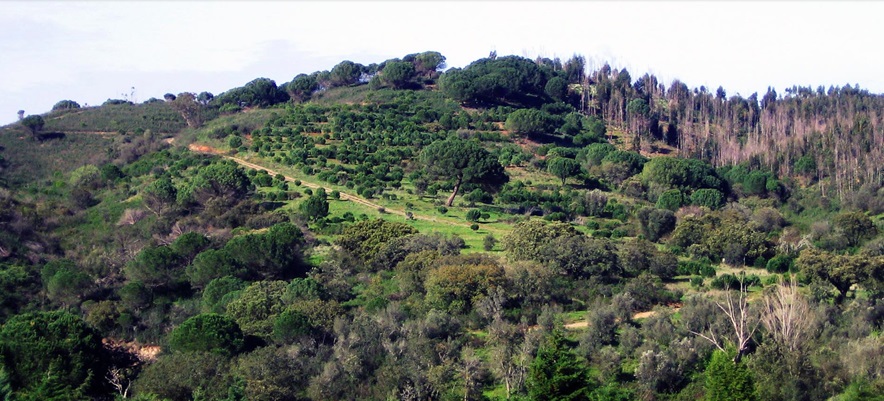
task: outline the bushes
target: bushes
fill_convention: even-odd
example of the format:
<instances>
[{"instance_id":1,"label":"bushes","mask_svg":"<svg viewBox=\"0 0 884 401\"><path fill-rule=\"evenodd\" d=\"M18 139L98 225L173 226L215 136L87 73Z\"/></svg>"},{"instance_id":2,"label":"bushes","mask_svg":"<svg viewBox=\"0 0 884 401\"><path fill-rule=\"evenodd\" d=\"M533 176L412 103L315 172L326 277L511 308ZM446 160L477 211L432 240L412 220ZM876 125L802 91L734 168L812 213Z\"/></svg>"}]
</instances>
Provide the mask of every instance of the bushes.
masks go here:
<instances>
[{"instance_id":1,"label":"bushes","mask_svg":"<svg viewBox=\"0 0 884 401\"><path fill-rule=\"evenodd\" d=\"M755 286L761 286L761 279L756 275L751 275L738 277L730 273L724 274L717 277L711 281L710 286L715 289L727 289L734 290L739 289L741 285L746 287Z\"/></svg>"},{"instance_id":2,"label":"bushes","mask_svg":"<svg viewBox=\"0 0 884 401\"><path fill-rule=\"evenodd\" d=\"M243 334L238 325L231 319L221 315L209 313L195 316L185 321L171 332L169 339L169 348L175 352L206 352L229 356L235 355L243 346Z\"/></svg>"}]
</instances>

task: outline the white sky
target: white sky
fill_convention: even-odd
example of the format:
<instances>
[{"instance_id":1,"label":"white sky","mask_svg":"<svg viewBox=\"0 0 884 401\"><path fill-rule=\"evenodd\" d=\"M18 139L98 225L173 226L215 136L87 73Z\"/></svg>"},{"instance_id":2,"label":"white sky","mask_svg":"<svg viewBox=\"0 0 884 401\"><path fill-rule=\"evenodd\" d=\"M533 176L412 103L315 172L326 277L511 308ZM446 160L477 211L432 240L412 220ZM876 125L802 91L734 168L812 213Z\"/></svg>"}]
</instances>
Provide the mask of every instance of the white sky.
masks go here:
<instances>
[{"instance_id":1,"label":"white sky","mask_svg":"<svg viewBox=\"0 0 884 401\"><path fill-rule=\"evenodd\" d=\"M691 87L724 87L729 94L763 94L770 85L782 94L785 87L857 84L875 93L884 93L884 54L879 47L884 35L884 2L653 1L649 2L542 1L389 1L158 2L110 1L0 1L0 123L14 122L20 108L32 115L49 111L54 103L65 98L93 106L129 94L134 86L136 101L184 91L220 93L261 76L273 79L279 84L289 81L297 74L329 69L345 58L365 65L432 49L446 55L449 67L462 67L496 49L499 55L560 57L563 61L575 53L584 55L593 69L608 61L615 68L626 67L634 79L650 71L668 86L676 77Z\"/></svg>"}]
</instances>

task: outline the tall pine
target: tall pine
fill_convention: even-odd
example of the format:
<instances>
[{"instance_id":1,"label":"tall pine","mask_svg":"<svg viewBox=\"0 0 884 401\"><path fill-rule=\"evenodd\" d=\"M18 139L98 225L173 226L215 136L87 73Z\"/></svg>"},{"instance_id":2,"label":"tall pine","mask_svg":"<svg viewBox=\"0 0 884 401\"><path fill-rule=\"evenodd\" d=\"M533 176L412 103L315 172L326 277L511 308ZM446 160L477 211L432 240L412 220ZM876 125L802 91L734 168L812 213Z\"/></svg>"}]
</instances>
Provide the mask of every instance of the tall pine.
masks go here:
<instances>
[{"instance_id":1,"label":"tall pine","mask_svg":"<svg viewBox=\"0 0 884 401\"><path fill-rule=\"evenodd\" d=\"M589 381L587 369L584 364L580 362L567 346L565 339L560 330L554 330L545 340L538 350L537 355L531 365L527 385L530 398L537 401L561 401L586 400L589 392Z\"/></svg>"}]
</instances>

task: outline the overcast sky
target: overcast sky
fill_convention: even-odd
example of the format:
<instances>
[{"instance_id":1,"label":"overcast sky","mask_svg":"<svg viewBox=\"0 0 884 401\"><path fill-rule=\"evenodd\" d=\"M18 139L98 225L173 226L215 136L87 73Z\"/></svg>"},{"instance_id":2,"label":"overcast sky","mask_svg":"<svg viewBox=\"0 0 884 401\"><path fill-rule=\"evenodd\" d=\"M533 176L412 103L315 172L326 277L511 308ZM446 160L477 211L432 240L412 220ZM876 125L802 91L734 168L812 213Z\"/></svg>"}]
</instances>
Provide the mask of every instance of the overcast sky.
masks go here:
<instances>
[{"instance_id":1,"label":"overcast sky","mask_svg":"<svg viewBox=\"0 0 884 401\"><path fill-rule=\"evenodd\" d=\"M462 67L494 50L500 55L559 57L565 60L575 53L584 55L593 69L608 61L614 68L626 67L634 79L649 71L668 85L676 77L691 87L724 87L729 94L764 93L769 85L782 94L784 87L857 84L875 93L884 93L884 54L879 47L884 35L884 2L654 1L650 2L540 1L392 1L159 2L111 1L3 1L0 10L0 123L15 122L18 109L32 115L47 112L58 100L69 99L91 105L133 94L135 101L186 91L220 93L259 77L271 78L280 84L291 80L297 74L329 69L345 58L365 65L432 49L446 55L449 67Z\"/></svg>"}]
</instances>

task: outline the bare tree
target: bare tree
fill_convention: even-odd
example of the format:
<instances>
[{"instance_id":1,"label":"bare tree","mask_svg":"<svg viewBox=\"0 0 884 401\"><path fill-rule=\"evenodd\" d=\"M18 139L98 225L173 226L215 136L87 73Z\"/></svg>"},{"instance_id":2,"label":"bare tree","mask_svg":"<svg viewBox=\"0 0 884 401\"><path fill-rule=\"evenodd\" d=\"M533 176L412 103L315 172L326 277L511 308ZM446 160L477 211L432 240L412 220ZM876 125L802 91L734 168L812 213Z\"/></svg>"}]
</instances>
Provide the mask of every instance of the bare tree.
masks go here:
<instances>
[{"instance_id":1,"label":"bare tree","mask_svg":"<svg viewBox=\"0 0 884 401\"><path fill-rule=\"evenodd\" d=\"M113 367L107 372L106 379L111 386L117 391L121 398L126 399L129 393L132 382L122 368Z\"/></svg>"},{"instance_id":2,"label":"bare tree","mask_svg":"<svg viewBox=\"0 0 884 401\"><path fill-rule=\"evenodd\" d=\"M813 333L813 329L816 319L812 309L807 301L798 291L798 287L793 277L790 283L781 282L764 295L764 308L759 319L773 340L789 351L794 352L798 351Z\"/></svg>"},{"instance_id":3,"label":"bare tree","mask_svg":"<svg viewBox=\"0 0 884 401\"><path fill-rule=\"evenodd\" d=\"M743 276L739 278L739 291L725 290L725 302L715 302L716 306L725 314L730 324L730 333L722 333L710 328L705 328L701 331L688 330L693 334L705 339L724 352L726 341L731 341L737 348L737 352L733 362L738 363L748 348L749 343L760 323L759 314L749 308L748 293Z\"/></svg>"}]
</instances>

